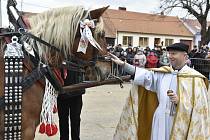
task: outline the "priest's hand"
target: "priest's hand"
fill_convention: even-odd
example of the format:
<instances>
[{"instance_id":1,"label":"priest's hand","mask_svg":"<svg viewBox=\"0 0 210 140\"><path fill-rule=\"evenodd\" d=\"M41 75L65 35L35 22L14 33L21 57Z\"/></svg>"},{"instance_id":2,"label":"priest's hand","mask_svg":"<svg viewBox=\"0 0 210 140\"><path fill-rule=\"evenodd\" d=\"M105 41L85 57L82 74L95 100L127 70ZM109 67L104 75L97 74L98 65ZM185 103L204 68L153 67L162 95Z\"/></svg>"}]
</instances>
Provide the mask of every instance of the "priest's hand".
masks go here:
<instances>
[{"instance_id":1,"label":"priest's hand","mask_svg":"<svg viewBox=\"0 0 210 140\"><path fill-rule=\"evenodd\" d=\"M179 99L178 95L173 92L171 92L167 94L169 97L171 102L176 103L174 104L178 104L179 100Z\"/></svg>"},{"instance_id":2,"label":"priest's hand","mask_svg":"<svg viewBox=\"0 0 210 140\"><path fill-rule=\"evenodd\" d=\"M116 56L113 54L109 53L108 53L110 57L111 55L111 60L117 64L121 66L124 65L125 62L121 60Z\"/></svg>"}]
</instances>

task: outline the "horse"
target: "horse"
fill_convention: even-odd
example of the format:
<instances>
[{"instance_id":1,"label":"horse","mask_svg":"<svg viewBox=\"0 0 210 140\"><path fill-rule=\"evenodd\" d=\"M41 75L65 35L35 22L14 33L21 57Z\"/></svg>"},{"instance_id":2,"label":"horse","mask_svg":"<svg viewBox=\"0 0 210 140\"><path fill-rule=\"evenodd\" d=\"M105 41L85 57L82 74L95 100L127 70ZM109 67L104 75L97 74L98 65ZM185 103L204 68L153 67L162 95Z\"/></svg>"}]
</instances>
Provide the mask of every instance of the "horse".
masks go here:
<instances>
[{"instance_id":1,"label":"horse","mask_svg":"<svg viewBox=\"0 0 210 140\"><path fill-rule=\"evenodd\" d=\"M41 13L32 16L27 19L28 23L30 27L27 31L37 36L42 39L63 51L61 52L63 53L54 51L46 46L38 42L34 48L38 52L40 59L44 61L48 65L56 68L60 66L60 65L66 57L73 56L81 60L85 61L89 61L93 59L97 54L102 55L106 55L106 48L105 33L103 29L103 22L101 16L105 11L109 7L105 7L89 11L84 10L84 8L80 6L79 7L71 7L57 8ZM21 132L21 136L23 140L33 140L35 137L35 133L36 129L39 124L40 120L40 115L42 104L43 97L44 93L44 87L43 83L39 80L34 83L31 87L24 91L22 99L22 113ZM96 28L92 29L93 35L96 40L101 47L100 51L93 47L89 44L87 50L85 54L77 51L81 36L80 31L80 21L87 18L94 19L96 23ZM4 53L3 46L1 46L0 55L0 97L4 96ZM3 140L4 132L4 110L0 110L0 140ZM24 67L23 71L25 76L31 72L29 67ZM29 39L26 41L33 47L33 42ZM29 63L30 67L32 65L30 61ZM100 73L103 75L103 72Z\"/></svg>"}]
</instances>

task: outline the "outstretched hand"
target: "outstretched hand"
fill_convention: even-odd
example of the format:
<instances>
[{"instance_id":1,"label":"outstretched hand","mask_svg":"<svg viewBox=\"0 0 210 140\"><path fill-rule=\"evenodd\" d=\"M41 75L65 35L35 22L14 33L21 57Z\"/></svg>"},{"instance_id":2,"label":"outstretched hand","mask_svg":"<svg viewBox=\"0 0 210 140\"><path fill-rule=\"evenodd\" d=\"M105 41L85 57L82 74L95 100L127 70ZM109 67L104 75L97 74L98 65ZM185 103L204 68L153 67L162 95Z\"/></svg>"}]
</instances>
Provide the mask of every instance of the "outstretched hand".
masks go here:
<instances>
[{"instance_id":1,"label":"outstretched hand","mask_svg":"<svg viewBox=\"0 0 210 140\"><path fill-rule=\"evenodd\" d=\"M117 64L121 66L124 65L125 62L121 60L116 56L113 54L109 53L108 53L110 57L111 55L111 60Z\"/></svg>"}]
</instances>

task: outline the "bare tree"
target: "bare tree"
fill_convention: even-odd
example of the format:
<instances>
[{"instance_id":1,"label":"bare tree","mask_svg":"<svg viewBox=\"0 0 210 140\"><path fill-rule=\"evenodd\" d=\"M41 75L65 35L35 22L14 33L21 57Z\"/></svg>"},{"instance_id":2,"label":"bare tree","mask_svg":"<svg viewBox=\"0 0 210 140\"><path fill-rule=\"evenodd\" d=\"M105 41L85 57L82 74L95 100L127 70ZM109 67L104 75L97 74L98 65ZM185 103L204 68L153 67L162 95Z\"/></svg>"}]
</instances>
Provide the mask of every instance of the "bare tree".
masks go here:
<instances>
[{"instance_id":1,"label":"bare tree","mask_svg":"<svg viewBox=\"0 0 210 140\"><path fill-rule=\"evenodd\" d=\"M207 30L207 18L210 8L210 0L160 0L160 9L165 12L168 12L174 9L175 8L181 8L186 9L189 14L194 16L197 19L201 26L201 44L208 43L210 40L210 25Z\"/></svg>"}]
</instances>

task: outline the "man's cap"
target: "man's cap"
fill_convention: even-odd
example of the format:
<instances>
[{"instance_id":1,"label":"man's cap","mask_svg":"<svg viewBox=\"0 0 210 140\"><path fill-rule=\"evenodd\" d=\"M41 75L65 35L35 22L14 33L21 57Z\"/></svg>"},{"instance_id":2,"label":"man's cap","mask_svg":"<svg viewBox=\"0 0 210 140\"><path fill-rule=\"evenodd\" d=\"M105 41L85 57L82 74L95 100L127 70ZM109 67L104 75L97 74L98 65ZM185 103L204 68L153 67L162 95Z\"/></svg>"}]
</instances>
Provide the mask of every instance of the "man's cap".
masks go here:
<instances>
[{"instance_id":1,"label":"man's cap","mask_svg":"<svg viewBox=\"0 0 210 140\"><path fill-rule=\"evenodd\" d=\"M167 47L166 46L167 51L174 50L178 51L182 51L188 53L189 47L190 46L183 43L175 43L171 45Z\"/></svg>"}]
</instances>

